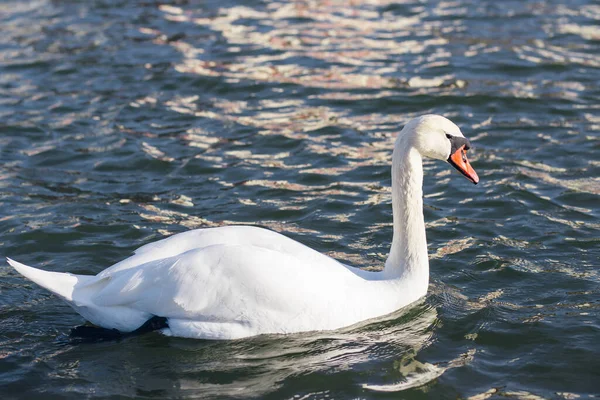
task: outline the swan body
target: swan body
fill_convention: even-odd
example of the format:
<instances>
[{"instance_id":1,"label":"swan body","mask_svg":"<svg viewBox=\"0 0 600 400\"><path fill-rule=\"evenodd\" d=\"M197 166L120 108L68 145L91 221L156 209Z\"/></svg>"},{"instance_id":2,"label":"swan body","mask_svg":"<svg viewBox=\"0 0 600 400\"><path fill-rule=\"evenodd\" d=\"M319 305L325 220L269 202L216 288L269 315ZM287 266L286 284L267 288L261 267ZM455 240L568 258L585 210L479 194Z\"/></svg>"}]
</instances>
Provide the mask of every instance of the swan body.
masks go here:
<instances>
[{"instance_id":1,"label":"swan body","mask_svg":"<svg viewBox=\"0 0 600 400\"><path fill-rule=\"evenodd\" d=\"M9 264L22 275L57 295L93 324L125 332L133 332L154 316L166 318L168 326L162 330L166 335L210 339L233 339L268 333L282 334L316 330L331 330L390 313L425 296L428 287L429 271L422 206L422 157L426 156L449 161L475 184L479 179L464 156L468 142L454 123L439 115L426 115L410 121L401 132L395 144L392 165L392 201L394 224L393 238L389 256L382 272L369 272L347 266L298 242L272 231L252 226L229 226L188 231L141 247L130 257L93 276L43 271L8 259Z\"/></svg>"}]
</instances>

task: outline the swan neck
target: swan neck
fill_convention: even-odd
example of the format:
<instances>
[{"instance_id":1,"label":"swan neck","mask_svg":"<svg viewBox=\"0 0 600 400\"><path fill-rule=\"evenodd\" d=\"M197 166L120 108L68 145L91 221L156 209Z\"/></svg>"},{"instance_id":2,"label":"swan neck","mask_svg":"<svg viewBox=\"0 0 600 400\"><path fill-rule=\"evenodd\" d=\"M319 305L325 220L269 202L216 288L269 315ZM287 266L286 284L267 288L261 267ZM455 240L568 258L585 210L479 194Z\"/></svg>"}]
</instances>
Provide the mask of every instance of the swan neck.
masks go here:
<instances>
[{"instance_id":1,"label":"swan neck","mask_svg":"<svg viewBox=\"0 0 600 400\"><path fill-rule=\"evenodd\" d=\"M392 168L392 197L393 219L393 239L389 255L384 270L387 278L400 278L414 283L423 283L426 288L429 277L429 269L422 200L423 168L421 154L410 144L410 137L404 136L397 140L393 155Z\"/></svg>"}]
</instances>

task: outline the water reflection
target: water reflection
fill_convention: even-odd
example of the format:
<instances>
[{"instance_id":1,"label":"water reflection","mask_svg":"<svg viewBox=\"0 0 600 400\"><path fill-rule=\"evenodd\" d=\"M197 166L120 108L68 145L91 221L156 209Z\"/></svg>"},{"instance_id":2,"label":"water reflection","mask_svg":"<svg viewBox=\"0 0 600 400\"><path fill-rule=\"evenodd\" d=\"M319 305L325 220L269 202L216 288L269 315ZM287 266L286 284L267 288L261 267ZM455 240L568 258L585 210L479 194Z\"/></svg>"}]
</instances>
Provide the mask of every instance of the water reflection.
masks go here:
<instances>
[{"instance_id":1,"label":"water reflection","mask_svg":"<svg viewBox=\"0 0 600 400\"><path fill-rule=\"evenodd\" d=\"M221 342L178 339L153 334L127 339L123 342L112 342L69 344L43 357L52 369L63 371L57 379L71 383L80 394L95 388L103 392L109 391L109 385L119 392L141 394L155 391L162 396L190 396L196 398L233 397L242 398L261 397L269 394L281 397L310 394L310 389L301 386L305 379L327 379L335 374L342 377L345 371L364 371L358 380L349 375L335 385L360 387L374 391L404 390L408 388L422 385L440 376L445 370L468 362L473 354L459 355L457 359L434 365L418 361L419 351L430 344L435 330L437 312L430 304L421 303L392 315L335 332L322 332L280 336L261 336L245 340ZM386 369L385 378L367 372ZM123 352L113 353L115 347L123 348ZM110 360L101 355L107 353L113 354Z\"/></svg>"}]
</instances>

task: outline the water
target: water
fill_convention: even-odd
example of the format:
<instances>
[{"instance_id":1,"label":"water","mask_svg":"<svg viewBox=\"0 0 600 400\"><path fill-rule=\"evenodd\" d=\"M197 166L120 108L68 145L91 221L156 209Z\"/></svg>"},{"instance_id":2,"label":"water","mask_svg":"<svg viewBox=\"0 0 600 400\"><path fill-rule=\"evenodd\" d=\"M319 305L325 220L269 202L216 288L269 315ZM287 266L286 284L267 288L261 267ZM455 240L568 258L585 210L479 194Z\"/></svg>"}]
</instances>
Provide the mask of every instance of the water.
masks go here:
<instances>
[{"instance_id":1,"label":"water","mask_svg":"<svg viewBox=\"0 0 600 400\"><path fill-rule=\"evenodd\" d=\"M600 394L599 303L600 89L600 6L595 1L390 1L343 2L216 2L159 4L145 1L120 2L6 1L0 6L2 33L0 37L0 254L50 270L95 274L145 243L192 228L240 223L261 225L285 234L357 267L381 268L391 241L390 166L393 137L410 118L427 113L444 114L458 124L476 147L469 156L482 181L477 187L439 161L425 163L424 203L431 264L430 294L420 303L389 318L339 331L223 342L168 338L155 333L116 341L81 343L67 337L71 328L85 322L61 301L15 274L8 266L0 268L0 392L3 398L215 398L541 398L574 398Z\"/></svg>"}]
</instances>

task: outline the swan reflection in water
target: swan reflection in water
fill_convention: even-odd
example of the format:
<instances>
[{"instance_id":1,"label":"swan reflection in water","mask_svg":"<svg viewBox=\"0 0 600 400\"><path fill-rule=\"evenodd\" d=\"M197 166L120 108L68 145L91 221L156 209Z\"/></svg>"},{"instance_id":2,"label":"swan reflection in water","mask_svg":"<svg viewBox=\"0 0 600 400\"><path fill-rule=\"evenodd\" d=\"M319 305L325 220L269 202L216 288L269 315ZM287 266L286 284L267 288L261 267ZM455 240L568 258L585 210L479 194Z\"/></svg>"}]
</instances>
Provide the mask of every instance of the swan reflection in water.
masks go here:
<instances>
[{"instance_id":1,"label":"swan reflection in water","mask_svg":"<svg viewBox=\"0 0 600 400\"><path fill-rule=\"evenodd\" d=\"M343 386L352 385L375 391L400 391L423 385L441 375L448 367L419 362L416 358L420 350L429 344L434 333L437 317L436 308L424 300L380 319L361 323L338 331L301 333L290 335L264 335L242 340L226 341L193 341L176 338L168 338L153 334L148 336L153 338L147 345L157 346L155 341L166 342L160 344L170 349L164 359L157 359L155 352L145 352L139 348L131 351L138 355L136 360L127 360L134 370L144 369L149 374L143 379L164 381L166 375L174 377L172 394L199 395L208 398L215 396L241 396L254 397L285 390L282 396L293 396L290 390L304 391L302 381L308 376L321 376L324 380L323 390L332 390L339 385ZM359 377L343 373L352 370ZM147 359L139 357L145 353L149 354ZM382 375L381 370L388 371Z\"/></svg>"}]
</instances>

